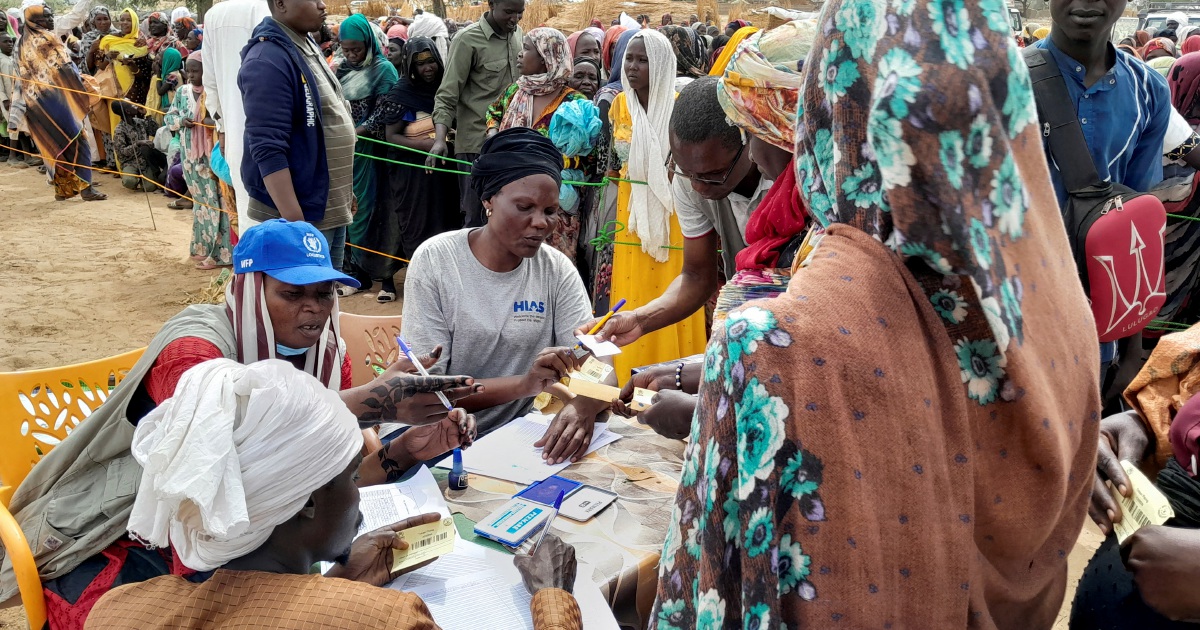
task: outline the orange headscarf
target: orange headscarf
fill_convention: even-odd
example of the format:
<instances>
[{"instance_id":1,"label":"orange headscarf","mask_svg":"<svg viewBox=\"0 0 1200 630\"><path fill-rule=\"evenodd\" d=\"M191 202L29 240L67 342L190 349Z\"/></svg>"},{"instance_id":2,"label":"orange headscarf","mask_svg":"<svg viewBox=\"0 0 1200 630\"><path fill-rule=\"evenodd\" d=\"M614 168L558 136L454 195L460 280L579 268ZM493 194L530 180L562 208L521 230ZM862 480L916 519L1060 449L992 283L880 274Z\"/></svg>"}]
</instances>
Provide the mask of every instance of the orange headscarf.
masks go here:
<instances>
[{"instance_id":1,"label":"orange headscarf","mask_svg":"<svg viewBox=\"0 0 1200 630\"><path fill-rule=\"evenodd\" d=\"M622 34L627 30L624 26L617 25L611 27L605 32L601 54L605 72L611 72L612 58L616 44Z\"/></svg>"}]
</instances>

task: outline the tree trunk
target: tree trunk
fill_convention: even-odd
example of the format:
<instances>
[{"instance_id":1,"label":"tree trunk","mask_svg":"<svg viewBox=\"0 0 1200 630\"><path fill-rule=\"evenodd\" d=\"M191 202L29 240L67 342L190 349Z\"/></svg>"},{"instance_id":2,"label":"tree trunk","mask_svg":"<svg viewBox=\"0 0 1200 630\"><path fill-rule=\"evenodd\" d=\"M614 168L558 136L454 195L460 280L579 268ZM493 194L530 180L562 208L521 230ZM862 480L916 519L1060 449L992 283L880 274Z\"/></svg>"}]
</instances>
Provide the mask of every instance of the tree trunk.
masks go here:
<instances>
[{"instance_id":1,"label":"tree trunk","mask_svg":"<svg viewBox=\"0 0 1200 630\"><path fill-rule=\"evenodd\" d=\"M432 12L440 18L444 19L447 17L447 13L445 5L444 0L433 0L433 5Z\"/></svg>"},{"instance_id":2,"label":"tree trunk","mask_svg":"<svg viewBox=\"0 0 1200 630\"><path fill-rule=\"evenodd\" d=\"M190 0L188 3L192 8L195 14L194 18L198 24L202 24L204 22L203 18L206 13L213 5L213 0Z\"/></svg>"}]
</instances>

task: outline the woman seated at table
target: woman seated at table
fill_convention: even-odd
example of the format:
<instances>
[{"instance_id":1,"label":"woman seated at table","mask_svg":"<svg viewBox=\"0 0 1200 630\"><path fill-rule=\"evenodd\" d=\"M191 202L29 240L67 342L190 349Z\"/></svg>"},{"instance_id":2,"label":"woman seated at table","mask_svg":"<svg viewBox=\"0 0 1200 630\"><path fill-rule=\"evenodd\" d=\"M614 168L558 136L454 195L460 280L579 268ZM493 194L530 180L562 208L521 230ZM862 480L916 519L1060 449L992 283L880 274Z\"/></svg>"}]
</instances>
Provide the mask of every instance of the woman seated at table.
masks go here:
<instances>
[{"instance_id":1,"label":"woman seated at table","mask_svg":"<svg viewBox=\"0 0 1200 630\"><path fill-rule=\"evenodd\" d=\"M166 323L122 382L94 412L33 468L14 494L9 507L30 541L42 576L52 628L79 628L95 601L94 595L123 584L166 573L189 574L167 549L152 551L123 536L142 470L130 453L134 428L147 413L172 396L183 373L201 362L223 357L247 364L266 359L282 358L338 393L363 428L398 420L420 425L384 448L373 447L359 470L361 486L399 477L407 467L473 440L473 420L459 409L450 416L432 392L442 389L452 400L481 389L468 376L422 377L406 373L413 366L398 362L366 386L350 387L350 364L339 335L337 298L332 283L355 281L332 268L325 238L308 223L272 220L245 231L232 256L236 273L226 290L226 305L191 305ZM0 602L17 593L12 570L6 566L0 577ZM195 462L198 474L205 474L202 462ZM439 356L435 349L427 364Z\"/></svg>"},{"instance_id":2,"label":"woman seated at table","mask_svg":"<svg viewBox=\"0 0 1200 630\"><path fill-rule=\"evenodd\" d=\"M529 411L533 398L578 365L568 346L575 345L573 330L591 317L588 297L575 267L564 254L545 244L560 218L559 197L561 154L551 141L531 129L517 126L489 137L473 166L471 184L482 200L488 219L486 227L448 232L426 241L414 254L406 277L402 328L407 341L418 351L440 346L446 349L433 371L472 374L483 384L484 391L462 400L463 408L476 413L481 435ZM587 451L596 418L608 405L604 402L576 397L560 412L536 446L544 447L545 458L552 463L579 460Z\"/></svg>"}]
</instances>

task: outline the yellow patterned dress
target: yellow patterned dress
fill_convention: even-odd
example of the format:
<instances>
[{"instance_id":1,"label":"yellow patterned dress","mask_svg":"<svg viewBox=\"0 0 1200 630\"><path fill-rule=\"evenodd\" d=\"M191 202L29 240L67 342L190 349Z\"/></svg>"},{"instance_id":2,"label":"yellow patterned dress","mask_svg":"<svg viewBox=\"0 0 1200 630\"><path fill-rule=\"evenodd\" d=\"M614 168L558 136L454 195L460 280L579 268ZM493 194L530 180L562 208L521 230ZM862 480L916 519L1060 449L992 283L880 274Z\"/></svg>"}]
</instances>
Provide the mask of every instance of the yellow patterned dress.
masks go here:
<instances>
[{"instance_id":1,"label":"yellow patterned dress","mask_svg":"<svg viewBox=\"0 0 1200 630\"><path fill-rule=\"evenodd\" d=\"M683 251L672 249L666 262L659 262L642 251L639 238L623 228L629 223L630 183L620 182L618 188L617 229L614 235L611 294L611 303L627 299L626 309L641 307L660 296L683 269ZM704 352L707 338L703 308L679 323L646 335L614 357L617 376L623 383L629 376L632 368ZM614 150L622 164L621 177L627 180L628 170L627 164L633 125L624 93L620 93L614 100L609 112L612 128ZM673 214L670 223L670 245L681 248L684 241L677 218Z\"/></svg>"}]
</instances>

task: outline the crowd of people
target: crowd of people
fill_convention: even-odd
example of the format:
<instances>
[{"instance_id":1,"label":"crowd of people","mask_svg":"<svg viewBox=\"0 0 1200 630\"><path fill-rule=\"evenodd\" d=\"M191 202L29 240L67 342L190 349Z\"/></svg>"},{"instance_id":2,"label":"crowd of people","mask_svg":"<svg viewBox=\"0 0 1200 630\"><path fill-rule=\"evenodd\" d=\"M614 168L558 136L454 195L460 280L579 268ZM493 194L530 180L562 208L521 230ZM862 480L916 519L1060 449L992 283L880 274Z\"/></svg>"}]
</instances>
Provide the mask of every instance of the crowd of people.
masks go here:
<instances>
[{"instance_id":1,"label":"crowd of people","mask_svg":"<svg viewBox=\"0 0 1200 630\"><path fill-rule=\"evenodd\" d=\"M1125 4L1050 0L1052 26L1014 35L1001 2L966 0L960 12L934 0L888 3L830 0L819 15L772 12L770 28L624 15L569 34L546 26L522 30L524 0L490 0L480 20L463 25L428 14L329 21L321 0L223 0L198 21L184 10L146 17L79 4L65 25L31 0L0 45L9 148L46 170L58 198L102 199L92 172L104 164L128 186L162 191L196 216L191 252L199 268L233 266L224 305L193 305L168 321L105 404L35 466L9 505L36 553L53 628L262 627L430 627L430 612L414 595L383 591L399 532L425 516L355 539L358 487L388 482L525 414L549 394L563 403L537 444L549 464L579 461L609 414L628 415L635 387L657 392L638 419L665 437L689 440L661 557L650 628L879 627L1050 628L1067 592L1067 555L1089 515L1108 537L1077 591L1071 628L1142 628L1199 619L1200 483L1197 479L1200 300L1200 46L1185 17L1172 16L1163 32L1114 45L1110 33ZM1163 305L1151 327L1114 339L1098 330L1068 211L1083 197L1046 120L1067 110L1101 179L1159 199L1171 217L1162 231ZM402 331L431 375L402 359L355 387L338 322L340 299L378 284L380 303L402 299ZM555 539L518 559L539 628L580 628L573 547ZM1118 458L1155 473L1178 518L1117 543L1112 528L1123 516L1111 492L1132 493ZM612 402L573 395L560 382L581 366L575 336L592 333L621 347L604 382L623 387ZM1064 97L1051 102L1033 74L1060 82ZM0 601L17 593L10 566L0 572ZM319 560L338 561L326 576L306 575ZM210 461L199 473L174 463Z\"/></svg>"}]
</instances>

